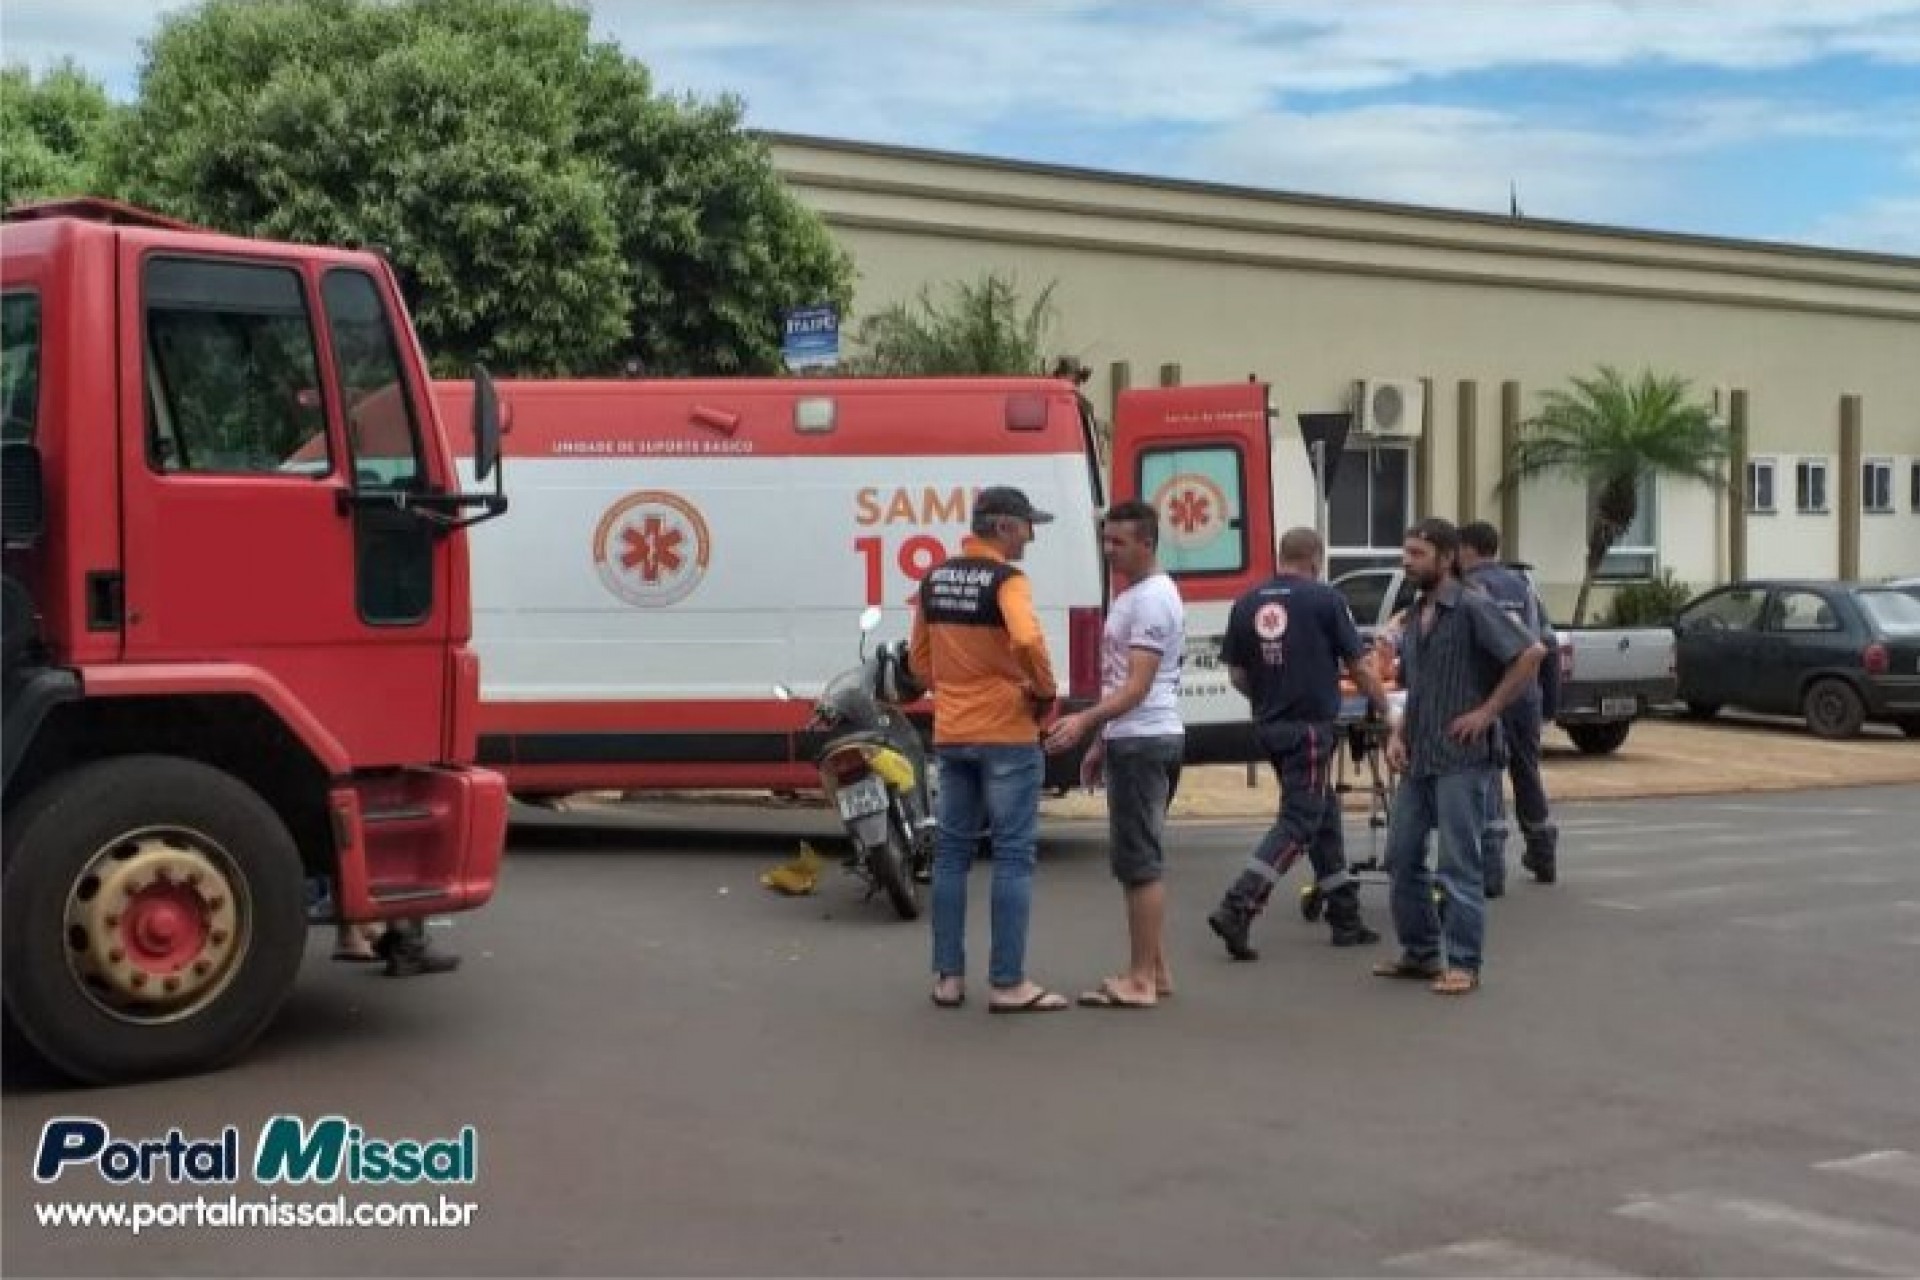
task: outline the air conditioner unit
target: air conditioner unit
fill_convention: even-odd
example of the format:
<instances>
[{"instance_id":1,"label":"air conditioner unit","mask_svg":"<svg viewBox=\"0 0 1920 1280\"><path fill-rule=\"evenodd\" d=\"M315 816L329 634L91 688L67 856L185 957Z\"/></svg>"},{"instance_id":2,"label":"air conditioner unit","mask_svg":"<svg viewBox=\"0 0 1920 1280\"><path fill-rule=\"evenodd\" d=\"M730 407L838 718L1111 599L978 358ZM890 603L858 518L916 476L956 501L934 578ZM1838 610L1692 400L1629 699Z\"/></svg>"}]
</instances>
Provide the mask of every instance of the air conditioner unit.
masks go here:
<instances>
[{"instance_id":1,"label":"air conditioner unit","mask_svg":"<svg viewBox=\"0 0 1920 1280\"><path fill-rule=\"evenodd\" d=\"M1357 401L1355 420L1360 432L1371 437L1411 439L1421 436L1424 413L1424 386L1418 379L1404 378L1364 379L1357 384Z\"/></svg>"}]
</instances>

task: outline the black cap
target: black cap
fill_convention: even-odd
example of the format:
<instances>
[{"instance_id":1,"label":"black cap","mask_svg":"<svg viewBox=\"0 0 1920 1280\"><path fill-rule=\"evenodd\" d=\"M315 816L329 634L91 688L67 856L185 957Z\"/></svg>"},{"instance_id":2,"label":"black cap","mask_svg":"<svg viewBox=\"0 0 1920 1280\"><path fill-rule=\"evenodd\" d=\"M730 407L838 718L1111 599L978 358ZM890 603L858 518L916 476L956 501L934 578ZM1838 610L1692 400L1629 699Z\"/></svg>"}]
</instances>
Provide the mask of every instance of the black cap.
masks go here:
<instances>
[{"instance_id":1,"label":"black cap","mask_svg":"<svg viewBox=\"0 0 1920 1280\"><path fill-rule=\"evenodd\" d=\"M1039 524L1053 522L1053 514L1036 509L1020 489L1004 486L984 488L975 499L974 516L1008 516Z\"/></svg>"}]
</instances>

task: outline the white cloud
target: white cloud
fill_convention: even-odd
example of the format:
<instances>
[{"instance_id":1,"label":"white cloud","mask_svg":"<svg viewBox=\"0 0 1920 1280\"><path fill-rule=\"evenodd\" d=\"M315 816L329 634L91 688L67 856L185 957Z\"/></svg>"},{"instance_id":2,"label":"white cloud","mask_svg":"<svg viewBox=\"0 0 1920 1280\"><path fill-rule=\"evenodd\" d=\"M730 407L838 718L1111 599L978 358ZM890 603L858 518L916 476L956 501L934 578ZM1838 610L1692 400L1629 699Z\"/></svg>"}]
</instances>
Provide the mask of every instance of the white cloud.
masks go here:
<instances>
[{"instance_id":1,"label":"white cloud","mask_svg":"<svg viewBox=\"0 0 1920 1280\"><path fill-rule=\"evenodd\" d=\"M1920 257L1920 192L1910 195L1875 199L1856 208L1829 215L1819 220L1799 238L1808 243Z\"/></svg>"},{"instance_id":2,"label":"white cloud","mask_svg":"<svg viewBox=\"0 0 1920 1280\"><path fill-rule=\"evenodd\" d=\"M116 0L7 0L0 7L0 52L8 64L22 62L39 70L69 57L108 85L110 90L130 93L142 54L141 41L153 34L163 13L183 7L190 0L146 0L140 3L121 3Z\"/></svg>"}]
</instances>

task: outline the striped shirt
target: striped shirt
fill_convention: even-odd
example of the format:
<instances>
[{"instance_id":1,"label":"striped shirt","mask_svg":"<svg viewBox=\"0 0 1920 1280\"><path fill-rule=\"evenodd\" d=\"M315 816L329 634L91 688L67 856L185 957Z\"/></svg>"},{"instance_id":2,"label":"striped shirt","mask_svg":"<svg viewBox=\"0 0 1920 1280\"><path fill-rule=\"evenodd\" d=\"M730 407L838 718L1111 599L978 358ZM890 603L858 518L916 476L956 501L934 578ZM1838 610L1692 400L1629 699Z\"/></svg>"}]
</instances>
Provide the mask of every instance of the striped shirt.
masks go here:
<instances>
[{"instance_id":1,"label":"striped shirt","mask_svg":"<svg viewBox=\"0 0 1920 1280\"><path fill-rule=\"evenodd\" d=\"M1455 742L1447 733L1452 721L1484 703L1499 683L1506 669L1536 642L1524 627L1482 592L1465 590L1458 579L1448 579L1435 591L1423 594L1407 612L1402 651L1408 693L1403 731L1410 758L1409 772L1416 776L1433 776L1500 764L1504 754L1496 727L1476 742ZM1434 606L1431 628L1422 625L1429 597Z\"/></svg>"}]
</instances>

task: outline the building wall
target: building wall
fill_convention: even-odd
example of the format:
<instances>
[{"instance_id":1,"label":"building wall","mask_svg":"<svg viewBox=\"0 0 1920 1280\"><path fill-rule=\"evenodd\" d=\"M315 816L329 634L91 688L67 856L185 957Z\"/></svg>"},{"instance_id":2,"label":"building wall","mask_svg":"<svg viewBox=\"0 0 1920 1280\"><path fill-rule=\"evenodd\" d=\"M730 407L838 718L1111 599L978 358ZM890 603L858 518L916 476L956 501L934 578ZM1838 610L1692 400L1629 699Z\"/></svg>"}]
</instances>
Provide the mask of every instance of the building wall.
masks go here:
<instances>
[{"instance_id":1,"label":"building wall","mask_svg":"<svg viewBox=\"0 0 1920 1280\"><path fill-rule=\"evenodd\" d=\"M1779 512L1744 520L1749 575L1838 574L1844 523L1858 527L1860 577L1920 573L1920 512L1913 507L1908 471L1920 451L1920 260L1671 237L1130 179L900 150L774 137L776 160L802 199L821 211L858 264L857 312L870 312L932 284L1011 271L1029 293L1055 281L1060 350L1092 366L1091 398L1107 407L1120 364L1135 386L1154 384L1167 363L1189 384L1259 377L1273 384L1283 430L1296 436L1295 413L1351 408L1356 379L1424 379L1429 391L1424 514L1500 520L1503 383L1517 382L1521 416L1534 412L1540 392L1603 364L1688 376L1704 398L1746 391L1748 453L1778 458ZM1698 588L1730 573L1738 531L1728 495L1703 485L1662 482L1656 499L1659 565ZM1522 487L1510 546L1537 566L1556 608L1570 603L1584 557L1584 495L1572 484L1545 481ZM1894 514L1842 510L1842 396L1861 398L1860 456L1896 459ZM1794 462L1806 456L1828 459L1829 514L1793 510ZM1470 452L1462 440L1461 385L1469 382L1476 411ZM1304 509L1280 513L1286 523L1311 521L1298 485L1281 486Z\"/></svg>"}]
</instances>

